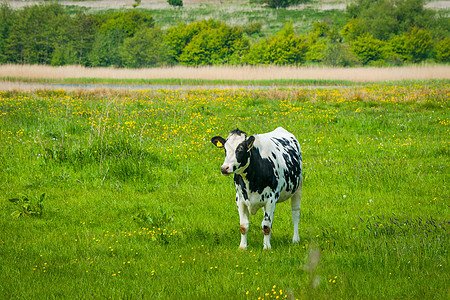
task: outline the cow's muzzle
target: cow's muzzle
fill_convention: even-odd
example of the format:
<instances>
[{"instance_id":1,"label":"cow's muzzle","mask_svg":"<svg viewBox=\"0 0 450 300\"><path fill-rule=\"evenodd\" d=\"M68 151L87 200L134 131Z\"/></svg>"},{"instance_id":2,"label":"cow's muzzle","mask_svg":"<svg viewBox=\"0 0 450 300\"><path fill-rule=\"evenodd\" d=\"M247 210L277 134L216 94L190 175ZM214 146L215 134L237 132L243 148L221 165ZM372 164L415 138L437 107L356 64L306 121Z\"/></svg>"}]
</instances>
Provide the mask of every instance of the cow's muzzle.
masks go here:
<instances>
[{"instance_id":1,"label":"cow's muzzle","mask_svg":"<svg viewBox=\"0 0 450 300\"><path fill-rule=\"evenodd\" d=\"M221 166L221 171L222 175L230 175L231 171L230 173L230 168L227 166Z\"/></svg>"}]
</instances>

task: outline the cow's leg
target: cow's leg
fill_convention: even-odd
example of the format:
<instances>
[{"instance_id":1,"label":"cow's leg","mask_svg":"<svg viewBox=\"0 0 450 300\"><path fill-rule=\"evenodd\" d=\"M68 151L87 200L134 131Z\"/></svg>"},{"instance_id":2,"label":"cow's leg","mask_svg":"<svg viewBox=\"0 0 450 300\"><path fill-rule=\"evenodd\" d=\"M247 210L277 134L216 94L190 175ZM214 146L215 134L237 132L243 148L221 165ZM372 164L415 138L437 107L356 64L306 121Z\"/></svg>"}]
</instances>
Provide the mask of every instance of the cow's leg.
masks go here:
<instances>
[{"instance_id":1,"label":"cow's leg","mask_svg":"<svg viewBox=\"0 0 450 300\"><path fill-rule=\"evenodd\" d=\"M301 179L300 184L298 189L292 197L291 200L291 209L292 219L294 230L293 239L293 243L299 242L300 241L299 237L298 228L299 221L301 213L301 197L302 185L303 179Z\"/></svg>"},{"instance_id":2,"label":"cow's leg","mask_svg":"<svg viewBox=\"0 0 450 300\"><path fill-rule=\"evenodd\" d=\"M272 227L275 208L275 200L273 200L266 204L264 208L264 218L261 226L264 233L264 250L271 249L270 241L271 237L271 233Z\"/></svg>"},{"instance_id":3,"label":"cow's leg","mask_svg":"<svg viewBox=\"0 0 450 300\"><path fill-rule=\"evenodd\" d=\"M241 240L239 248L243 250L247 249L247 234L249 226L249 211L243 200L239 199L239 197L237 197L237 203L240 219L240 224Z\"/></svg>"}]
</instances>

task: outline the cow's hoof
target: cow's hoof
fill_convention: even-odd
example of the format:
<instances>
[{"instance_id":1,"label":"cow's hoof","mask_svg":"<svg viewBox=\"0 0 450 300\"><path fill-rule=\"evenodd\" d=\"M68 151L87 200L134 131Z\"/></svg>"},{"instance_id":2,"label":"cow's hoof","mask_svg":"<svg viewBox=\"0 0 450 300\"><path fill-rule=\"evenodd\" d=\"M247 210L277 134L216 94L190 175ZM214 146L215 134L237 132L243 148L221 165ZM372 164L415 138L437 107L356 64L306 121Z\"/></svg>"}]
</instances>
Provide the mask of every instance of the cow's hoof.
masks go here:
<instances>
[{"instance_id":1,"label":"cow's hoof","mask_svg":"<svg viewBox=\"0 0 450 300\"><path fill-rule=\"evenodd\" d=\"M247 250L247 247L245 246L239 246L239 250L243 251Z\"/></svg>"}]
</instances>

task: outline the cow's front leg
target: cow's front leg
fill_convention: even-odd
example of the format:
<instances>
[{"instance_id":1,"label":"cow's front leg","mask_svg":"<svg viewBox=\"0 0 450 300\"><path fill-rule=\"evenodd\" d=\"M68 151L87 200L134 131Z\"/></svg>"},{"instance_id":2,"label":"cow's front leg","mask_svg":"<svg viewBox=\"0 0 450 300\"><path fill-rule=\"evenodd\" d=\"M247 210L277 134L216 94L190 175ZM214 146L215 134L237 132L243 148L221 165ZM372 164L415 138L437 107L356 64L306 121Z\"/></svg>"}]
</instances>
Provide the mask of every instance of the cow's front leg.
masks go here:
<instances>
[{"instance_id":1,"label":"cow's front leg","mask_svg":"<svg viewBox=\"0 0 450 300\"><path fill-rule=\"evenodd\" d=\"M249 211L247 206L243 200L237 196L237 203L240 219L240 224L241 240L240 244L239 249L245 250L247 247L247 234L249 227Z\"/></svg>"},{"instance_id":2,"label":"cow's front leg","mask_svg":"<svg viewBox=\"0 0 450 300\"><path fill-rule=\"evenodd\" d=\"M267 203L265 207L264 208L264 216L261 227L264 233L264 250L271 249L271 245L270 243L272 227L275 208L275 200L272 201L268 203Z\"/></svg>"}]
</instances>

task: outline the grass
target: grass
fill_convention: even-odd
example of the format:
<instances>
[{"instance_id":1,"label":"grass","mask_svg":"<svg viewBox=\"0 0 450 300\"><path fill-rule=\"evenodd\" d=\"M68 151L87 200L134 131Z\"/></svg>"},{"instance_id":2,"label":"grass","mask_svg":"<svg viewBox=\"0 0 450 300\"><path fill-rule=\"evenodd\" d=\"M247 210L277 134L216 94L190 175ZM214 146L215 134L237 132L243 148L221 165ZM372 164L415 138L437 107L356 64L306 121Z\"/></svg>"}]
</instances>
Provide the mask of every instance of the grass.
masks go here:
<instances>
[{"instance_id":1,"label":"grass","mask_svg":"<svg viewBox=\"0 0 450 300\"><path fill-rule=\"evenodd\" d=\"M0 245L0 295L4 298L178 298L185 299L356 298L370 299L391 298L447 299L449 286L448 245L448 181L450 108L448 100L450 89L448 81L402 84L369 85L334 89L283 89L255 90L241 89L122 91L66 91L0 92ZM236 126L250 133L261 133L282 126L295 134L302 145L305 172L299 245L291 245L292 230L289 205L280 204L276 209L271 251L262 251L261 215L251 216L248 251L239 251L239 219L235 205L232 179L219 174L224 155L208 141L215 134L225 135ZM42 213L16 216L17 206L8 199L43 199Z\"/></svg>"},{"instance_id":2,"label":"grass","mask_svg":"<svg viewBox=\"0 0 450 300\"><path fill-rule=\"evenodd\" d=\"M226 66L218 67L182 67L138 69L88 68L80 66L73 66L55 67L40 65L21 65L7 64L0 66L0 81L7 81L53 83L77 83L152 84L222 84L245 85L251 84L260 85L303 85L307 84L346 85L354 83L381 82L408 80L449 80L450 67L446 65L417 65L401 67L381 68L370 67L366 68L297 67L260 66L256 67L247 66L235 67Z\"/></svg>"}]
</instances>

